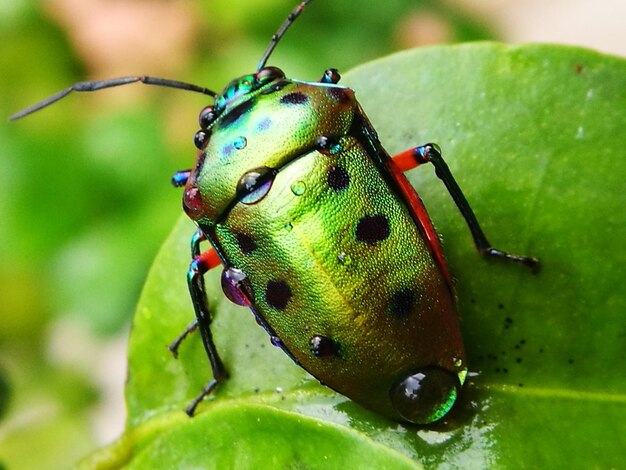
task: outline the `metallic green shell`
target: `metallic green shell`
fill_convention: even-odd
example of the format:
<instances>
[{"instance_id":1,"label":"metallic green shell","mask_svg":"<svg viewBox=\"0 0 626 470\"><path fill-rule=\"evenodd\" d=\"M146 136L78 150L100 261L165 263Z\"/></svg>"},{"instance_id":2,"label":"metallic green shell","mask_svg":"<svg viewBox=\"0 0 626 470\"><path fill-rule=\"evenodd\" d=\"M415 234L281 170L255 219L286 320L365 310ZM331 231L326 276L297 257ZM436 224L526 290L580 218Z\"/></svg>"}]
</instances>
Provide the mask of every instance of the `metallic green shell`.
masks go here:
<instances>
[{"instance_id":1,"label":"metallic green shell","mask_svg":"<svg viewBox=\"0 0 626 470\"><path fill-rule=\"evenodd\" d=\"M253 96L237 120L228 119L228 111L215 122L210 142L188 187L198 187L203 207L196 220L226 264L240 269L246 274L253 299L253 311L299 364L328 386L371 409L397 419L397 414L390 402L389 390L401 377L424 366L438 365L458 375L462 384L466 371L464 354L452 291L420 232L416 218L388 170L389 156L380 148L351 90L339 86L288 81L282 88ZM256 204L235 203L237 182L247 171L264 166L278 170L267 194ZM315 143L319 136L336 136L340 142L334 152L317 151ZM333 350L316 355L311 350L311 339L318 336L332 339Z\"/></svg>"},{"instance_id":2,"label":"metallic green shell","mask_svg":"<svg viewBox=\"0 0 626 470\"><path fill-rule=\"evenodd\" d=\"M352 106L353 92L342 87L285 81L286 86L269 94L258 93L241 102L234 103L212 127L210 140L205 150L206 160L197 177L197 184L203 197L203 222L210 224L215 221L235 197L236 186L241 176L251 169L262 167L279 168L302 152L302 148L313 148L316 138L321 135L343 135L348 131L354 110ZM289 96L295 97L304 96L301 91L306 89L306 102L289 104ZM328 90L338 91L335 97ZM293 102L302 98L292 98ZM233 114L239 116L235 120ZM246 111L239 115L242 109Z\"/></svg>"}]
</instances>

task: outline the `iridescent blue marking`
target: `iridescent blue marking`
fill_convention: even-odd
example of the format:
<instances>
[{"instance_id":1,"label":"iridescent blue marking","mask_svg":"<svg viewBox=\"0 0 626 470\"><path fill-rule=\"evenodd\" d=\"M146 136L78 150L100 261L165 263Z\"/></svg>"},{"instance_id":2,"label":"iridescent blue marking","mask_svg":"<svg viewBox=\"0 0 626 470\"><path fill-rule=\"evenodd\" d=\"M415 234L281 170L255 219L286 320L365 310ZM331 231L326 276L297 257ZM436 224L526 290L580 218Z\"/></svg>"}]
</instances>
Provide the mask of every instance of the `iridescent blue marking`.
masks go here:
<instances>
[{"instance_id":1,"label":"iridescent blue marking","mask_svg":"<svg viewBox=\"0 0 626 470\"><path fill-rule=\"evenodd\" d=\"M231 143L227 144L222 148L222 153L224 157L229 157L235 149L234 145Z\"/></svg>"},{"instance_id":2,"label":"iridescent blue marking","mask_svg":"<svg viewBox=\"0 0 626 470\"><path fill-rule=\"evenodd\" d=\"M190 176L191 172L191 170L184 170L176 172L172 177L171 180L172 185L176 187L181 187L185 185Z\"/></svg>"},{"instance_id":3,"label":"iridescent blue marking","mask_svg":"<svg viewBox=\"0 0 626 470\"><path fill-rule=\"evenodd\" d=\"M257 124L257 130L260 131L264 131L270 128L270 127L272 123L271 118L267 117L265 118Z\"/></svg>"}]
</instances>

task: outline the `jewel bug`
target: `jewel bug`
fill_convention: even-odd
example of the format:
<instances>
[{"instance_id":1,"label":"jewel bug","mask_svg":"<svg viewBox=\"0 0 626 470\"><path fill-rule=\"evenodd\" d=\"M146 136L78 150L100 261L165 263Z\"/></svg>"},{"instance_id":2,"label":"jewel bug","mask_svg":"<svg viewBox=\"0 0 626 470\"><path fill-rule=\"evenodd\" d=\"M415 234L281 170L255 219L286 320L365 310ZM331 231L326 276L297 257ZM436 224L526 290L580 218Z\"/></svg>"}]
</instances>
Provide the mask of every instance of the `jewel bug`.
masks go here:
<instances>
[{"instance_id":1,"label":"jewel bug","mask_svg":"<svg viewBox=\"0 0 626 470\"><path fill-rule=\"evenodd\" d=\"M198 227L191 240L191 257L187 280L196 318L170 346L174 355L189 332L199 330L214 377L185 411L192 416L200 402L228 376L213 340L204 274L215 267L224 266L221 281L223 292L233 303L249 307L276 347L282 348L293 360L326 385L362 405L398 421L425 425L443 418L455 403L468 371L457 315L453 284L436 231L417 193L403 173L425 163L432 163L465 220L480 255L517 262L536 270L540 264L536 258L514 255L491 247L466 199L435 144L420 145L392 157L384 149L352 89L339 85L340 75L336 69L327 69L318 83L289 79L280 68L266 65L276 45L311 0L299 2L273 36L254 73L234 79L219 93L188 83L152 77L125 77L74 85L10 117L15 120L50 105L73 91L92 91L137 82L192 91L211 96L214 102L199 113L199 128L193 140L199 151L193 168L177 172L172 179L174 186L183 187L183 209ZM207 240L211 246L203 251L200 245Z\"/></svg>"}]
</instances>

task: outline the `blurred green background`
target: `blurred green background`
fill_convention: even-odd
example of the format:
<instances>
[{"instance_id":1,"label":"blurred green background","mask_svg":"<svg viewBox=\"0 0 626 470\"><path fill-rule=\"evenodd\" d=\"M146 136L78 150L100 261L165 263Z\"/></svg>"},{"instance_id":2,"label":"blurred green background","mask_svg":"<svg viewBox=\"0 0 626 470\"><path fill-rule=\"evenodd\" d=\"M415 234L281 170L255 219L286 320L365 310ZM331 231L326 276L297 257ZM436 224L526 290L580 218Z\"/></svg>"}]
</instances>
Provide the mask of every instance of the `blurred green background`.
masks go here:
<instances>
[{"instance_id":1,"label":"blurred green background","mask_svg":"<svg viewBox=\"0 0 626 470\"><path fill-rule=\"evenodd\" d=\"M173 90L133 85L118 89L68 97L60 103L14 124L0 120L0 215L0 468L62 468L121 433L123 422L122 382L125 371L125 343L131 315L152 258L179 214L181 193L169 185L170 175L191 165L198 111L209 102L204 96ZM143 73L182 80L219 90L232 78L252 71L276 28L296 2L284 0L127 1L85 0L11 0L0 5L0 116L5 117L77 81ZM317 0L310 6L268 62L281 66L289 76L316 81L329 66L343 70L400 49L431 43L501 38L496 29L470 12L453 3L420 0L390 0L366 3L353 0Z\"/></svg>"}]
</instances>

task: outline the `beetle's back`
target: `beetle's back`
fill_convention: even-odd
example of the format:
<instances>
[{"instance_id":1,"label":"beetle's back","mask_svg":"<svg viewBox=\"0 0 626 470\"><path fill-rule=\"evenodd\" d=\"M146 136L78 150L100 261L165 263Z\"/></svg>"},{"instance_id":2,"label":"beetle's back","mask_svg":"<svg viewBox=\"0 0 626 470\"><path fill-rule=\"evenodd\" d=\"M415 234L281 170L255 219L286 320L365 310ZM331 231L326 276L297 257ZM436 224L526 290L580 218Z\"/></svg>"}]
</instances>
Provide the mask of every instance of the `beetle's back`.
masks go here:
<instances>
[{"instance_id":1,"label":"beetle's back","mask_svg":"<svg viewBox=\"0 0 626 470\"><path fill-rule=\"evenodd\" d=\"M371 408L390 416L397 416L389 401L389 388L409 372L428 366L440 366L456 374L464 370L464 354L451 290L420 231L414 214L386 168L390 157L376 152L355 128L360 109L350 90L346 101L327 105L342 106L343 120L338 128L338 145L330 151L315 151L312 138L289 148L290 158L271 157L272 167L277 170L270 189L258 200L229 204L221 203L220 220L198 221L227 264L242 270L246 275L255 313L280 340L285 350L308 371L330 387ZM251 152L268 144L259 145L247 134L247 147ZM289 92L294 100L300 99L288 88L273 95L275 102ZM214 188L216 184L198 180L198 185ZM313 123L325 106L319 104L318 113L311 116ZM213 171L203 167L201 175L213 175ZM244 164L241 169L256 168L258 164ZM306 85L296 84L300 92L306 93ZM208 153L204 165L216 157ZM330 134L322 129L318 135ZM318 84L312 91L319 92Z\"/></svg>"}]
</instances>

